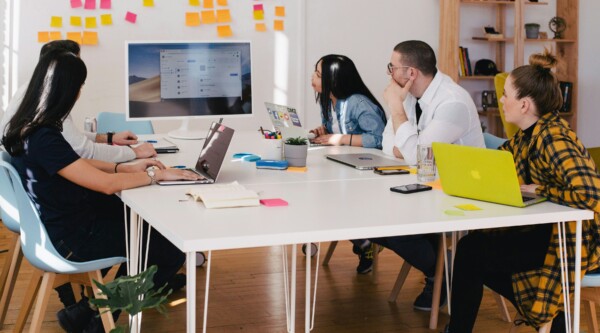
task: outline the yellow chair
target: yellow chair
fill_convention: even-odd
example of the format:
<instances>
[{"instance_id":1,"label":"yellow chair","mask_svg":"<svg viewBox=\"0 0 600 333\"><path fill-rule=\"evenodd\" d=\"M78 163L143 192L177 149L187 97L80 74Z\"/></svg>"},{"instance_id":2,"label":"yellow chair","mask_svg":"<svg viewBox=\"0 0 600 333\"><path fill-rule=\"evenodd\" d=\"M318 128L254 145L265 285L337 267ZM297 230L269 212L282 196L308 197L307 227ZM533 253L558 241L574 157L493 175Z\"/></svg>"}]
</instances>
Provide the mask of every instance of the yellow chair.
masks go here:
<instances>
[{"instance_id":1,"label":"yellow chair","mask_svg":"<svg viewBox=\"0 0 600 333\"><path fill-rule=\"evenodd\" d=\"M511 123L506 122L503 111L503 104L499 102L503 94L504 85L509 73L500 73L495 76L494 81L495 88L498 101L498 109L499 113L503 126L506 136L509 140L517 132L519 128L515 125Z\"/></svg>"}]
</instances>

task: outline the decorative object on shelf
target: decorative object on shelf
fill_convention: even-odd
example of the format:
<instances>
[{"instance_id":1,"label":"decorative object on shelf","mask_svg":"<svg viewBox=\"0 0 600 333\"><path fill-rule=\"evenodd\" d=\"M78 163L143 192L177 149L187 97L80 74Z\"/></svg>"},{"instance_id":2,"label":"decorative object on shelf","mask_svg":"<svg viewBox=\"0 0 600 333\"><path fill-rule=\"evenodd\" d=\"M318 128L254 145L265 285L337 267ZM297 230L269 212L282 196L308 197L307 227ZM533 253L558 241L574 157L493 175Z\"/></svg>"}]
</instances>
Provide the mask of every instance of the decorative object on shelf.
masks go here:
<instances>
[{"instance_id":1,"label":"decorative object on shelf","mask_svg":"<svg viewBox=\"0 0 600 333\"><path fill-rule=\"evenodd\" d=\"M476 75L489 76L493 76L497 74L499 72L496 65L492 60L486 59L480 59L475 63L475 67L474 74Z\"/></svg>"},{"instance_id":2,"label":"decorative object on shelf","mask_svg":"<svg viewBox=\"0 0 600 333\"><path fill-rule=\"evenodd\" d=\"M562 34L566 29L566 20L561 17L556 16L552 18L549 22L549 28L554 34L554 39L561 39L563 38Z\"/></svg>"},{"instance_id":3,"label":"decorative object on shelf","mask_svg":"<svg viewBox=\"0 0 600 333\"><path fill-rule=\"evenodd\" d=\"M502 34L495 29L494 27L490 26L485 26L484 29L484 33L486 38L491 39L499 39L504 38L503 34Z\"/></svg>"},{"instance_id":4,"label":"decorative object on shelf","mask_svg":"<svg viewBox=\"0 0 600 333\"><path fill-rule=\"evenodd\" d=\"M297 137L295 138L287 138L285 142L284 151L285 159L290 167L302 167L306 166L307 153L308 147L308 143L306 138L302 137Z\"/></svg>"},{"instance_id":5,"label":"decorative object on shelf","mask_svg":"<svg viewBox=\"0 0 600 333\"><path fill-rule=\"evenodd\" d=\"M492 90L485 90L483 91L482 92L482 107L483 111L487 111L487 107L493 108L497 108L498 106L496 92Z\"/></svg>"},{"instance_id":6,"label":"decorative object on shelf","mask_svg":"<svg viewBox=\"0 0 600 333\"><path fill-rule=\"evenodd\" d=\"M539 32L539 39L548 39L548 35L547 32Z\"/></svg>"},{"instance_id":7,"label":"decorative object on shelf","mask_svg":"<svg viewBox=\"0 0 600 333\"><path fill-rule=\"evenodd\" d=\"M572 82L560 81L559 83L562 94L563 100L563 104L560 110L558 111L563 112L570 112L571 110L571 99L572 101L571 95L572 97L573 84Z\"/></svg>"},{"instance_id":8,"label":"decorative object on shelf","mask_svg":"<svg viewBox=\"0 0 600 333\"><path fill-rule=\"evenodd\" d=\"M540 25L536 23L527 23L526 22L525 27L526 38L531 39L538 39L539 33Z\"/></svg>"}]
</instances>

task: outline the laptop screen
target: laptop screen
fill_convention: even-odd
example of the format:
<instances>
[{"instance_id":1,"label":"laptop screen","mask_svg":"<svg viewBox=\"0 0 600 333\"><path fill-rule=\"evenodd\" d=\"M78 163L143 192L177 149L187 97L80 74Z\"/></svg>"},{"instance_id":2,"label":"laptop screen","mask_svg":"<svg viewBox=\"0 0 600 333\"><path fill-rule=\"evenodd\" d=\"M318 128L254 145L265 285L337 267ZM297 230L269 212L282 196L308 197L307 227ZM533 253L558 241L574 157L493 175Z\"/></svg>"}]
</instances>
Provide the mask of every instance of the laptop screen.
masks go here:
<instances>
[{"instance_id":1,"label":"laptop screen","mask_svg":"<svg viewBox=\"0 0 600 333\"><path fill-rule=\"evenodd\" d=\"M233 136L234 130L225 126L225 125L218 123L213 123L207 137L204 145L197 162L196 166L196 170L201 171L210 178L216 181L218 175Z\"/></svg>"}]
</instances>

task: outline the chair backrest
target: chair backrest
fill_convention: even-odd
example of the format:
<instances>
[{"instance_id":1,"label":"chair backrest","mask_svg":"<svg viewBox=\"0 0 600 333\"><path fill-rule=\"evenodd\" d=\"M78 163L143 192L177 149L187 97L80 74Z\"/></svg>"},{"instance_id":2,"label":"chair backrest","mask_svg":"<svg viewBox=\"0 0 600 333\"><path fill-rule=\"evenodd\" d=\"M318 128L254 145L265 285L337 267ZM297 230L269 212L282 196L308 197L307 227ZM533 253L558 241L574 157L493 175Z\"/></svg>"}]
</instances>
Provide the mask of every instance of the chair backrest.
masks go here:
<instances>
[{"instance_id":1,"label":"chair backrest","mask_svg":"<svg viewBox=\"0 0 600 333\"><path fill-rule=\"evenodd\" d=\"M600 171L600 147L595 147L591 148L587 148L588 151L593 160L596 165L596 169Z\"/></svg>"},{"instance_id":2,"label":"chair backrest","mask_svg":"<svg viewBox=\"0 0 600 333\"><path fill-rule=\"evenodd\" d=\"M0 216L5 226L14 233L20 233L18 203L14 192L11 178L7 170L1 168L0 173ZM9 165L11 162L11 157L6 151L0 151L0 161Z\"/></svg>"},{"instance_id":3,"label":"chair backrest","mask_svg":"<svg viewBox=\"0 0 600 333\"><path fill-rule=\"evenodd\" d=\"M97 117L97 133L105 133L111 131L116 132L120 132L128 130L136 134L154 134L152 123L148 120L144 121L126 121L125 114L121 113L104 112L100 112Z\"/></svg>"},{"instance_id":4,"label":"chair backrest","mask_svg":"<svg viewBox=\"0 0 600 333\"><path fill-rule=\"evenodd\" d=\"M503 108L503 104L499 102L502 95L503 95L504 85L509 73L500 73L495 76L494 81L495 88L498 101L498 109L499 113L504 129L506 136L510 139L517 132L519 128L515 125L506 121L504 115Z\"/></svg>"},{"instance_id":5,"label":"chair backrest","mask_svg":"<svg viewBox=\"0 0 600 333\"><path fill-rule=\"evenodd\" d=\"M503 138L500 138L489 133L485 132L484 131L483 135L486 148L491 149L496 149L502 145L507 140Z\"/></svg>"}]
</instances>

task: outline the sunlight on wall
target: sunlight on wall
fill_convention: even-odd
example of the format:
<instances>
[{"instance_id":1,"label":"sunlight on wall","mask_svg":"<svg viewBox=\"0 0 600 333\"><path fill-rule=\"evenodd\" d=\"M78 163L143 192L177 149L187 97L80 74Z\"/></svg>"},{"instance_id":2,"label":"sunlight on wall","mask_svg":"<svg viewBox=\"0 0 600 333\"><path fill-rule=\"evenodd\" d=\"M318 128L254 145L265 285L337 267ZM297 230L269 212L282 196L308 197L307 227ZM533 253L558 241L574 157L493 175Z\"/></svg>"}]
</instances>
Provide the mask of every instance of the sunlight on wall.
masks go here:
<instances>
[{"instance_id":1,"label":"sunlight on wall","mask_svg":"<svg viewBox=\"0 0 600 333\"><path fill-rule=\"evenodd\" d=\"M285 34L280 32L275 34L274 49L274 57L275 61L274 66L274 83L273 99L276 104L288 105L288 90L289 78L288 74L290 70L289 65L289 39Z\"/></svg>"},{"instance_id":2,"label":"sunlight on wall","mask_svg":"<svg viewBox=\"0 0 600 333\"><path fill-rule=\"evenodd\" d=\"M17 31L18 21L19 5L17 0L0 0L0 63L0 110L4 111L7 107L9 99L17 88L17 74L16 69L18 64L16 55L17 49L16 43L18 36Z\"/></svg>"}]
</instances>

